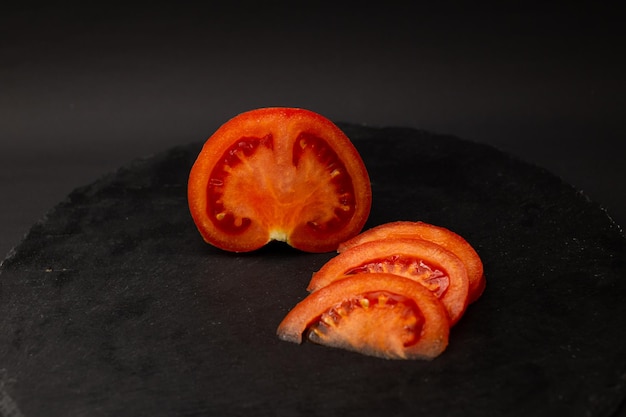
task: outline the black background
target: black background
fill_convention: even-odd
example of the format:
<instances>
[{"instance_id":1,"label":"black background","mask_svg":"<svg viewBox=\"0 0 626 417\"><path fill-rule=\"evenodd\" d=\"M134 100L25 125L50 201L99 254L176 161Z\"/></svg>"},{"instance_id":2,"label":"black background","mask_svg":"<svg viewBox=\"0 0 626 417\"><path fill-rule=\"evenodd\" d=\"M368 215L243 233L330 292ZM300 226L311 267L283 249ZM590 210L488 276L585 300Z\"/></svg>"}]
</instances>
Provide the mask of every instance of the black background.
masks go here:
<instances>
[{"instance_id":1,"label":"black background","mask_svg":"<svg viewBox=\"0 0 626 417\"><path fill-rule=\"evenodd\" d=\"M304 7L281 1L253 5L240 1L217 5L172 6L158 3L146 4L33 5L3 6L0 20L0 253L7 253L37 219L72 190L129 161L177 145L206 139L224 120L249 109L274 105L305 107L338 121L372 125L408 126L493 145L554 172L603 205L620 225L626 224L626 198L624 156L626 82L623 17L614 10L582 5L522 7L513 10L481 5L469 6L391 3L371 4L320 2Z\"/></svg>"},{"instance_id":2,"label":"black background","mask_svg":"<svg viewBox=\"0 0 626 417\"><path fill-rule=\"evenodd\" d=\"M582 6L500 9L494 7L389 3L368 5L321 3L305 7L275 1L257 5L234 2L224 5L175 7L161 4L92 5L6 6L0 16L0 258L16 245L34 222L71 191L132 160L175 146L206 139L222 122L243 111L264 106L292 106L312 109L334 120L376 126L408 126L489 144L556 173L604 207L620 226L626 225L626 169L624 159L626 76L623 19L616 11Z\"/></svg>"}]
</instances>

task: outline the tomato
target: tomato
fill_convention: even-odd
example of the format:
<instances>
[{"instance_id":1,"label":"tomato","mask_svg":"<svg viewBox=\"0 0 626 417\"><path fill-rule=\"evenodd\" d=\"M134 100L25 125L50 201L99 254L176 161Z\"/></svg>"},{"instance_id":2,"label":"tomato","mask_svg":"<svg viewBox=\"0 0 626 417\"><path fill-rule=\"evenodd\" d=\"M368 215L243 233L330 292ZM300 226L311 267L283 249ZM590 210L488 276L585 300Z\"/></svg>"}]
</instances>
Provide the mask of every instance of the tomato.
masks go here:
<instances>
[{"instance_id":1,"label":"tomato","mask_svg":"<svg viewBox=\"0 0 626 417\"><path fill-rule=\"evenodd\" d=\"M441 302L446 308L452 325L458 321L465 311L468 304L469 284L466 268L462 261L454 254L437 244L420 239L404 238L389 239L366 242L346 250L331 259L318 271L314 273L307 289L311 291L316 291L332 282L350 276L361 277L369 279L367 274L381 272L395 274L414 280L429 289Z\"/></svg>"},{"instance_id":2,"label":"tomato","mask_svg":"<svg viewBox=\"0 0 626 417\"><path fill-rule=\"evenodd\" d=\"M305 333L309 340L315 343L337 348L341 348L367 355L389 359L431 359L441 354L447 346L450 328L446 312L439 300L422 285L410 279L391 274L373 273L366 279L361 279L355 276L336 281L321 289L310 294L288 313L278 327L277 334L283 340L296 343L302 343Z\"/></svg>"},{"instance_id":3,"label":"tomato","mask_svg":"<svg viewBox=\"0 0 626 417\"><path fill-rule=\"evenodd\" d=\"M368 241L385 239L397 237L419 238L433 242L442 246L456 255L463 261L467 269L469 282L469 302L471 303L477 300L484 291L486 284L483 267L481 259L473 247L461 236L445 228L422 222L397 221L388 223L369 229L349 240L340 244L338 248L339 253L343 252L352 247Z\"/></svg>"},{"instance_id":4,"label":"tomato","mask_svg":"<svg viewBox=\"0 0 626 417\"><path fill-rule=\"evenodd\" d=\"M224 124L206 141L191 170L188 183L188 201L192 218L205 241L226 251L247 252L260 248L272 240L283 241L296 248L308 252L327 252L336 250L339 243L349 239L360 232L369 215L371 204L371 186L366 168L358 152L346 135L327 118L308 110L291 108L262 108L238 115Z\"/></svg>"}]
</instances>

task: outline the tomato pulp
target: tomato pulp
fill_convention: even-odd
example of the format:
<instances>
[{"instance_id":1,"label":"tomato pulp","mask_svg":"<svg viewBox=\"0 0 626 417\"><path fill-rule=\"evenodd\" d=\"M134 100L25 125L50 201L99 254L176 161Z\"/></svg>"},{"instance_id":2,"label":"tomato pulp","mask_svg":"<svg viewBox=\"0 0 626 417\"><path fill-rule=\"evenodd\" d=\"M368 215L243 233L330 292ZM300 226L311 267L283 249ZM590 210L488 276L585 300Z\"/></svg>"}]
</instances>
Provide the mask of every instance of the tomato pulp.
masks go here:
<instances>
[{"instance_id":1,"label":"tomato pulp","mask_svg":"<svg viewBox=\"0 0 626 417\"><path fill-rule=\"evenodd\" d=\"M402 276L413 280L421 284L434 294L441 302L447 310L451 325L455 325L464 313L468 305L469 283L466 268L462 261L453 253L434 243L420 239L400 238L389 238L389 239L370 241L351 247L328 261L320 270L313 274L307 290L316 291L328 285L332 282L350 277L360 277L365 280L369 279L370 273L387 273Z\"/></svg>"},{"instance_id":2,"label":"tomato pulp","mask_svg":"<svg viewBox=\"0 0 626 417\"><path fill-rule=\"evenodd\" d=\"M446 311L434 294L417 282L407 278L391 274L381 273L371 273L366 280L353 276L335 281L317 291L310 294L290 311L279 325L277 332L280 339L296 343L302 343L304 337L315 343L348 350L371 356L387 359L432 359L444 351L448 343L450 327Z\"/></svg>"},{"instance_id":3,"label":"tomato pulp","mask_svg":"<svg viewBox=\"0 0 626 417\"><path fill-rule=\"evenodd\" d=\"M330 120L310 110L278 107L257 109L236 116L220 127L205 143L190 172L188 184L188 201L192 218L205 241L221 249L236 252L246 252L258 249L273 240L286 242L293 247L308 252L327 252L337 250L338 244L351 238L361 231L369 215L372 197L370 181L366 168L358 152L347 136Z\"/></svg>"}]
</instances>

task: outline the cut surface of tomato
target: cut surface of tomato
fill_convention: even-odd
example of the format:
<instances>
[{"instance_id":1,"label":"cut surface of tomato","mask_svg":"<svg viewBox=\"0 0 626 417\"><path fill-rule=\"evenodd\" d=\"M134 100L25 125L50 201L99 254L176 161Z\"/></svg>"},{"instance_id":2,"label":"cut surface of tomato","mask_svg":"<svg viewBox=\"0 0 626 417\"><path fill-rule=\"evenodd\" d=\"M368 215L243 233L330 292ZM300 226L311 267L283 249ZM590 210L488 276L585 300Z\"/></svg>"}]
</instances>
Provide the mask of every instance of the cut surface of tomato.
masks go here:
<instances>
[{"instance_id":1,"label":"cut surface of tomato","mask_svg":"<svg viewBox=\"0 0 626 417\"><path fill-rule=\"evenodd\" d=\"M283 241L298 249L309 252L326 252L336 250L339 243L349 239L360 232L369 215L371 204L371 186L366 168L358 152L347 136L330 120L309 110L290 108L263 108L243 113L226 122L206 141L191 170L188 183L188 201L192 218L205 241L222 249L235 252L248 252L259 248L272 240Z\"/></svg>"},{"instance_id":2,"label":"cut surface of tomato","mask_svg":"<svg viewBox=\"0 0 626 417\"><path fill-rule=\"evenodd\" d=\"M376 240L360 244L344 251L328 261L320 270L314 273L307 289L312 292L319 290L332 282L352 276L368 279L368 275L372 273L390 273L411 279L421 284L435 295L446 308L452 325L456 324L466 310L468 304L469 286L467 271L464 264L456 255L437 244L422 239L402 238L391 238L383 240Z\"/></svg>"},{"instance_id":3,"label":"cut surface of tomato","mask_svg":"<svg viewBox=\"0 0 626 417\"><path fill-rule=\"evenodd\" d=\"M336 281L321 289L310 294L288 313L278 327L277 334L283 340L296 343L302 343L305 337L312 342L326 346L345 349L367 355L388 359L431 359L441 354L447 348L450 327L446 311L440 301L422 285L410 279L391 274L373 273L366 279L361 279L354 276Z\"/></svg>"},{"instance_id":4,"label":"cut surface of tomato","mask_svg":"<svg viewBox=\"0 0 626 417\"><path fill-rule=\"evenodd\" d=\"M486 285L483 264L477 252L464 238L448 229L423 222L397 221L380 225L364 231L350 240L341 243L338 248L339 253L343 252L354 246L370 241L394 238L417 238L427 240L435 243L454 253L463 261L467 269L469 284L469 302L471 303L477 300L483 292Z\"/></svg>"}]
</instances>

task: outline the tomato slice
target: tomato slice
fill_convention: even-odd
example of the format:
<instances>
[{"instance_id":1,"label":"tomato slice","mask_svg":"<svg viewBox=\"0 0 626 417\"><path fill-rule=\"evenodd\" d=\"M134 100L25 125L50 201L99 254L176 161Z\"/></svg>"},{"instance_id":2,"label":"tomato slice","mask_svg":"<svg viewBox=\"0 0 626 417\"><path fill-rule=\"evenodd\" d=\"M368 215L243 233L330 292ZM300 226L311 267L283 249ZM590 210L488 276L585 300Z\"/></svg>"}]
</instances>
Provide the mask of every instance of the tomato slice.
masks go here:
<instances>
[{"instance_id":1,"label":"tomato slice","mask_svg":"<svg viewBox=\"0 0 626 417\"><path fill-rule=\"evenodd\" d=\"M482 261L475 249L461 236L446 228L422 222L398 221L383 224L367 230L347 241L340 244L338 248L339 253L343 252L352 247L369 241L403 237L424 239L436 243L457 255L464 263L467 269L469 282L469 303L476 301L484 291L486 284Z\"/></svg>"},{"instance_id":2,"label":"tomato slice","mask_svg":"<svg viewBox=\"0 0 626 417\"><path fill-rule=\"evenodd\" d=\"M436 297L422 285L410 279L391 274L379 273L371 273L367 279L361 279L354 276L336 281L321 289L310 294L290 311L279 325L277 333L281 340L302 344L304 335L312 342L332 347L345 349L367 355L389 359L431 359L441 354L447 346L450 328L446 311Z\"/></svg>"},{"instance_id":3,"label":"tomato slice","mask_svg":"<svg viewBox=\"0 0 626 417\"><path fill-rule=\"evenodd\" d=\"M205 241L221 249L236 252L247 252L260 248L272 240L283 241L298 249L309 252L326 252L336 250L339 243L349 239L360 232L369 215L372 197L369 177L360 155L347 136L333 122L318 114L305 109L283 108L263 108L240 114L222 125L206 142L191 170L188 183L188 201L192 218Z\"/></svg>"},{"instance_id":4,"label":"tomato slice","mask_svg":"<svg viewBox=\"0 0 626 417\"><path fill-rule=\"evenodd\" d=\"M329 260L320 270L313 274L307 290L316 291L337 280L344 279L349 276L357 276L367 280L370 273L389 273L409 278L421 284L430 290L445 306L449 316L451 325L455 325L465 311L468 304L469 283L466 269L463 263L456 255L437 244L420 239L404 238L383 239L363 243L346 250Z\"/></svg>"}]
</instances>

